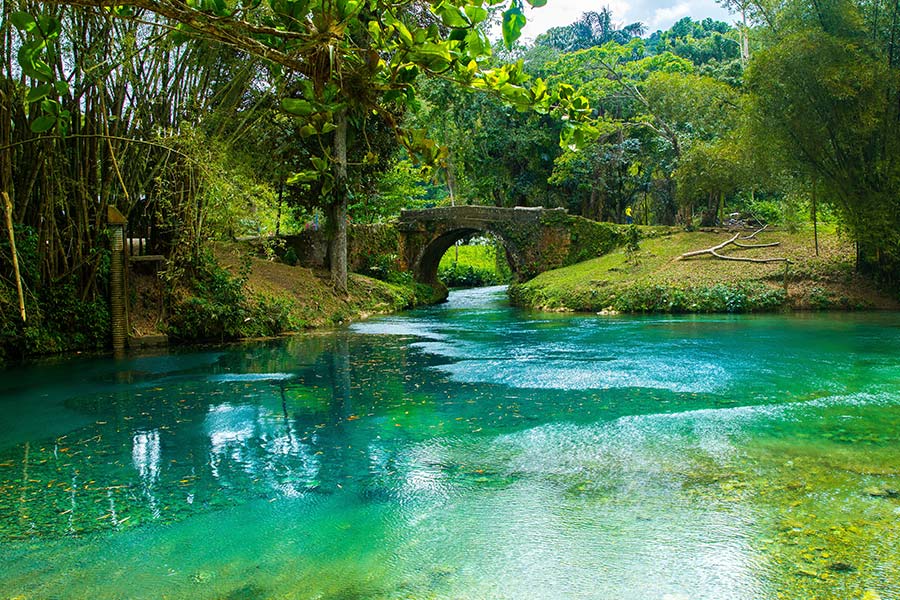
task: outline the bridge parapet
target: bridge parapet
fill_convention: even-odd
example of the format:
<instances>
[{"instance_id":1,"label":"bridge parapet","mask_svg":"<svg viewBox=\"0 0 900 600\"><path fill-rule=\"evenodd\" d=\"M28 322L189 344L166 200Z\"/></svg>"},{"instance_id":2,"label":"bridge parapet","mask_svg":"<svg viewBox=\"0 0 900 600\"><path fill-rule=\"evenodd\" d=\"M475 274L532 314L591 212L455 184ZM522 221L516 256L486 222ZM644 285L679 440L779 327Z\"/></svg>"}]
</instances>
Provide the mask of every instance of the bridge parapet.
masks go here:
<instances>
[{"instance_id":1,"label":"bridge parapet","mask_svg":"<svg viewBox=\"0 0 900 600\"><path fill-rule=\"evenodd\" d=\"M520 207L508 208L488 206L467 205L463 206L450 206L410 210L401 210L401 214L398 220L398 229L402 231L415 226L427 223L443 223L454 224L458 226L464 223L487 225L497 225L506 221L525 223L538 223L548 215L564 216L568 214L565 208L546 209L539 207Z\"/></svg>"}]
</instances>

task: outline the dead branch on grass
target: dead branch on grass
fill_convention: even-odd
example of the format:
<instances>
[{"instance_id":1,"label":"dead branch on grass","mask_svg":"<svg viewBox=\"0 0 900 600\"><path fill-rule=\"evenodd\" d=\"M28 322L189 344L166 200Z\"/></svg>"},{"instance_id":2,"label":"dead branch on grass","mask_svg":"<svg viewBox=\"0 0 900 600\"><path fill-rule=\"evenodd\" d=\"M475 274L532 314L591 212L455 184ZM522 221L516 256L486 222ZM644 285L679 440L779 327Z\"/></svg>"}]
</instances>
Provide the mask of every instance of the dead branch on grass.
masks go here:
<instances>
[{"instance_id":1,"label":"dead branch on grass","mask_svg":"<svg viewBox=\"0 0 900 600\"><path fill-rule=\"evenodd\" d=\"M748 240L755 238L756 235L766 229L767 225L748 236L741 237L740 233L735 234L733 237L715 246L705 249L688 252L683 254L676 259L681 260L692 257L709 254L718 259L745 262L761 263L782 262L791 263L790 259L782 257L755 258L732 256L720 254L718 251L730 245L734 245L739 248L756 248L777 246L781 242L775 242L763 244L744 244L738 241L738 239Z\"/></svg>"}]
</instances>

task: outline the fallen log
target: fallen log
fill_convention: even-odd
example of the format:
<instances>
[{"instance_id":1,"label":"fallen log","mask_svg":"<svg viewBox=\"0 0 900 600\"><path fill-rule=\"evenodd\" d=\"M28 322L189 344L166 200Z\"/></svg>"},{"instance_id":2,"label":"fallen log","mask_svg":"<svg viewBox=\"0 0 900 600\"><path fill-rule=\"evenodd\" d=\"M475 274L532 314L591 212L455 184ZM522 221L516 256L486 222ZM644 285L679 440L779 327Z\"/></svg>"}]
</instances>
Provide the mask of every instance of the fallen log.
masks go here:
<instances>
[{"instance_id":1,"label":"fallen log","mask_svg":"<svg viewBox=\"0 0 900 600\"><path fill-rule=\"evenodd\" d=\"M756 248L777 246L781 242L776 242L761 244L744 244L738 241L738 239L753 239L756 235L764 230L767 225L748 236L742 237L740 233L735 234L733 237L715 246L708 248L684 253L675 260L681 260L692 257L707 254L719 259L744 262L763 263L782 262L791 263L790 259L781 257L758 258L754 258L734 256L720 254L718 251L730 245L734 245L739 248Z\"/></svg>"}]
</instances>

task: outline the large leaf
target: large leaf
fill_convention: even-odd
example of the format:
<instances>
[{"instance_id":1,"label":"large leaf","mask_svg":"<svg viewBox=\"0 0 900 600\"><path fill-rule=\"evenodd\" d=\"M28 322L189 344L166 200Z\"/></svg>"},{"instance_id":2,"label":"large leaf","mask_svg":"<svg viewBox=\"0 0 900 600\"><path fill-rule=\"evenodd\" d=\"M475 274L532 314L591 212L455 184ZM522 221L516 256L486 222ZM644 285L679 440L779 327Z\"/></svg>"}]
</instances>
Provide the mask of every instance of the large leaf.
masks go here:
<instances>
[{"instance_id":1,"label":"large leaf","mask_svg":"<svg viewBox=\"0 0 900 600\"><path fill-rule=\"evenodd\" d=\"M477 24L487 19L489 15L488 11L480 6L467 5L464 10L468 18L473 24Z\"/></svg>"},{"instance_id":2,"label":"large leaf","mask_svg":"<svg viewBox=\"0 0 900 600\"><path fill-rule=\"evenodd\" d=\"M461 10L461 9L451 4L446 3L435 9L435 11L441 18L444 25L453 28L465 28L471 25L466 15Z\"/></svg>"},{"instance_id":3,"label":"large leaf","mask_svg":"<svg viewBox=\"0 0 900 600\"><path fill-rule=\"evenodd\" d=\"M37 24L34 18L30 14L23 12L15 12L10 15L9 19L16 28L23 32L30 32L36 28Z\"/></svg>"},{"instance_id":4,"label":"large leaf","mask_svg":"<svg viewBox=\"0 0 900 600\"><path fill-rule=\"evenodd\" d=\"M51 40L56 38L62 33L62 26L60 21L54 17L43 15L39 15L37 18L37 23L40 29L41 34L45 40Z\"/></svg>"},{"instance_id":5,"label":"large leaf","mask_svg":"<svg viewBox=\"0 0 900 600\"><path fill-rule=\"evenodd\" d=\"M44 47L44 42L32 42L21 45L17 55L17 61L25 74L34 79L48 82L53 80L53 75L50 66L39 57L39 53Z\"/></svg>"},{"instance_id":6,"label":"large leaf","mask_svg":"<svg viewBox=\"0 0 900 600\"><path fill-rule=\"evenodd\" d=\"M54 115L42 115L33 121L30 125L31 131L35 133L43 133L53 128L57 121L57 117Z\"/></svg>"},{"instance_id":7,"label":"large leaf","mask_svg":"<svg viewBox=\"0 0 900 600\"><path fill-rule=\"evenodd\" d=\"M316 112L315 107L308 101L303 99L289 98L285 98L281 100L281 105L284 110L289 113L300 116L308 116Z\"/></svg>"},{"instance_id":8,"label":"large leaf","mask_svg":"<svg viewBox=\"0 0 900 600\"><path fill-rule=\"evenodd\" d=\"M502 31L504 43L507 49L511 49L516 40L521 36L521 30L527 22L522 10L519 0L513 0L508 9L502 13Z\"/></svg>"},{"instance_id":9,"label":"large leaf","mask_svg":"<svg viewBox=\"0 0 900 600\"><path fill-rule=\"evenodd\" d=\"M30 89L26 96L25 101L30 103L32 102L36 102L45 98L52 92L54 88L53 84L44 84L34 88Z\"/></svg>"}]
</instances>

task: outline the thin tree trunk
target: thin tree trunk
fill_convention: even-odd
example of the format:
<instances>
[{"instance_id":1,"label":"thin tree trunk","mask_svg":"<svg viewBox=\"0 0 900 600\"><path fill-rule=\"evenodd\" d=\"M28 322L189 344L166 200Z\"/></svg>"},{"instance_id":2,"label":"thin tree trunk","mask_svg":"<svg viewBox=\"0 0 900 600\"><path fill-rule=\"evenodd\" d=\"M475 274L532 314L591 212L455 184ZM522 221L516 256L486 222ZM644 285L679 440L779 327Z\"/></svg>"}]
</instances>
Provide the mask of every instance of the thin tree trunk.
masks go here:
<instances>
[{"instance_id":1,"label":"thin tree trunk","mask_svg":"<svg viewBox=\"0 0 900 600\"><path fill-rule=\"evenodd\" d=\"M812 193L811 197L812 207L812 215L814 230L815 252L817 257L819 254L819 247L817 229L817 200L816 179L813 175L812 186Z\"/></svg>"},{"instance_id":2,"label":"thin tree trunk","mask_svg":"<svg viewBox=\"0 0 900 600\"><path fill-rule=\"evenodd\" d=\"M284 178L282 177L279 184L278 201L277 208L276 223L275 234L277 238L280 234L280 230L282 209L283 199L284 183Z\"/></svg>"},{"instance_id":3,"label":"thin tree trunk","mask_svg":"<svg viewBox=\"0 0 900 600\"><path fill-rule=\"evenodd\" d=\"M741 7L742 25L740 29L741 37L741 63L742 67L746 67L749 62L750 55L749 42L749 28L747 24L747 11L748 5L745 4Z\"/></svg>"},{"instance_id":4,"label":"thin tree trunk","mask_svg":"<svg viewBox=\"0 0 900 600\"><path fill-rule=\"evenodd\" d=\"M348 200L347 189L347 132L348 122L346 109L342 109L337 115L336 129L334 133L334 171L335 179L333 191L334 197L329 207L329 219L332 233L329 245L330 268L333 284L338 293L347 295L347 260L348 250L347 227Z\"/></svg>"},{"instance_id":5,"label":"thin tree trunk","mask_svg":"<svg viewBox=\"0 0 900 600\"><path fill-rule=\"evenodd\" d=\"M12 218L12 206L10 198L4 190L2 193L4 203L6 223L8 231L11 255L17 291L21 319L23 323L26 321L26 311L20 272L18 263L17 252L15 241L14 226Z\"/></svg>"}]
</instances>

